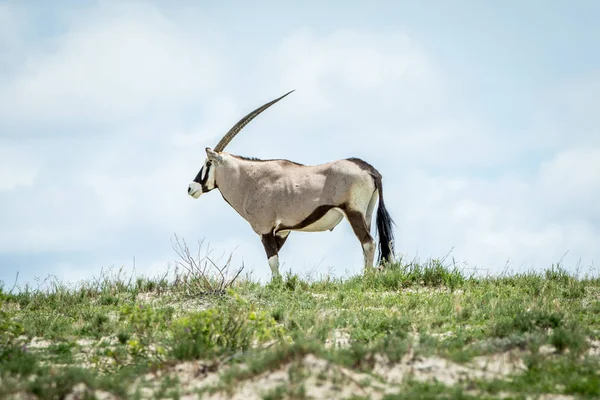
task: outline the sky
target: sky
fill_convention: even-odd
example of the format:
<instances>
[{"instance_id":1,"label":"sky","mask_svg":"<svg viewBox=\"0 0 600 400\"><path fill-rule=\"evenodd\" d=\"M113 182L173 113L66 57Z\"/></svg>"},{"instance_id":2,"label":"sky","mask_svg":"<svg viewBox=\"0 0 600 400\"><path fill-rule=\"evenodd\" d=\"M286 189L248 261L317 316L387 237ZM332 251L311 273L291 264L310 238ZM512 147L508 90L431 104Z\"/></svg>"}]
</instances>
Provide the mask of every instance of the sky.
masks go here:
<instances>
[{"instance_id":1,"label":"sky","mask_svg":"<svg viewBox=\"0 0 600 400\"><path fill-rule=\"evenodd\" d=\"M506 271L544 270L557 263L571 271L595 271L600 258L600 120L599 2L589 1L563 2L399 1L251 1L52 1L0 1L0 286L36 285L51 275L66 283L100 276L103 271L123 269L137 276L158 276L169 270L178 258L171 245L175 233L195 250L199 240L217 261L232 254L232 265L263 281L271 275L259 236L215 191L196 200L187 195L187 187L205 161L205 147L214 147L224 133L247 112L291 90L296 91L251 122L225 149L230 153L261 158L285 158L306 164L318 164L349 157L361 157L382 173L386 204L394 220L397 257L411 261L445 257L465 271L494 274ZM314 276L350 276L362 272L362 249L345 220L331 233L292 232L280 254L281 271Z\"/></svg>"}]
</instances>

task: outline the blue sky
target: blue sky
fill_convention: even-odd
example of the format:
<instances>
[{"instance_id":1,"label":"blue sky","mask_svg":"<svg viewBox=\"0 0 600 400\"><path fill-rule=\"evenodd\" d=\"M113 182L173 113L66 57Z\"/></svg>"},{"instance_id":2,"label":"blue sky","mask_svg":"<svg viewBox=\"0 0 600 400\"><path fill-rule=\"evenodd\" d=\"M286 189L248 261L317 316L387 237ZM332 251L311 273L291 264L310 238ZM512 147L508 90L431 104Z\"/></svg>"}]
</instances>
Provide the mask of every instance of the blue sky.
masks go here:
<instances>
[{"instance_id":1,"label":"blue sky","mask_svg":"<svg viewBox=\"0 0 600 400\"><path fill-rule=\"evenodd\" d=\"M216 192L193 201L184 190L203 162L205 146L214 146L224 132L249 110L293 88L297 91L246 127L226 149L233 153L265 158L284 157L308 164L355 156L368 160L383 173L387 203L396 222L397 251L406 258L430 258L451 253L463 266L497 273L508 265L514 270L547 268L564 257L565 268L588 268L600 259L600 206L600 118L596 112L600 86L600 56L598 52L600 5L596 2L517 2L443 1L301 2L128 2L58 1L53 3L0 1L0 281L11 287L18 271L20 285L51 274L67 281L88 278L111 266L131 270L134 256L136 274L156 275L176 258L169 242L174 232L192 242L203 239L218 253L234 252L233 264L244 265L261 279L270 275L259 239ZM300 273L356 274L361 270L362 252L346 221L332 232L292 234L281 254L282 269Z\"/></svg>"}]
</instances>

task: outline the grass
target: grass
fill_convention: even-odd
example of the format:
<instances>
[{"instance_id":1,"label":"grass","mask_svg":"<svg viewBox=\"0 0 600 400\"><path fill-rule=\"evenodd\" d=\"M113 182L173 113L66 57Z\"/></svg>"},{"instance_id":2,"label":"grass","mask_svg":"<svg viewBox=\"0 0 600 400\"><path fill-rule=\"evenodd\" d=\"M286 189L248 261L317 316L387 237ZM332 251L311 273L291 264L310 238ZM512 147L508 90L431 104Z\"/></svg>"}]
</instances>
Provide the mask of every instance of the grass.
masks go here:
<instances>
[{"instance_id":1,"label":"grass","mask_svg":"<svg viewBox=\"0 0 600 400\"><path fill-rule=\"evenodd\" d=\"M346 279L307 280L290 273L266 285L241 277L238 270L229 279L225 269L219 268L216 278L208 275L206 264L198 275L199 262L173 279L125 279L119 274L69 287L55 280L44 290L26 288L16 293L0 288L0 398L28 394L43 399L62 398L75 390L86 390L89 398L109 393L118 398L176 398L191 393L228 396L244 387L263 399L312 398L321 389L324 397L371 398L497 398L504 394L518 399L543 394L573 395L583 399L600 397L600 279L592 277L575 277L556 265L546 271L481 278L466 275L436 259L425 263L390 264L384 272L372 272ZM486 372L484 364L506 356L497 373Z\"/></svg>"}]
</instances>

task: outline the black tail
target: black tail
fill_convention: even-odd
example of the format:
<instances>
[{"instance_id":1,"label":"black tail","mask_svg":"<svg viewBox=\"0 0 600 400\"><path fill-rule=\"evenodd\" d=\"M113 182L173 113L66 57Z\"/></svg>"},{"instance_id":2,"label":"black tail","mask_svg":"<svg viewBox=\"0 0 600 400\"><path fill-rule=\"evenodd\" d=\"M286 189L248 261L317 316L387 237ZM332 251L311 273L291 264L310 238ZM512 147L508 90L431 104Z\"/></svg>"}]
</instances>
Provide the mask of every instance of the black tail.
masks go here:
<instances>
[{"instance_id":1,"label":"black tail","mask_svg":"<svg viewBox=\"0 0 600 400\"><path fill-rule=\"evenodd\" d=\"M394 222L392 219L385 206L382 188L382 181L380 177L376 181L376 186L379 193L379 202L376 219L376 223L378 232L379 242L378 264L379 266L384 259L389 262L393 261L394 253L394 238L392 228Z\"/></svg>"}]
</instances>

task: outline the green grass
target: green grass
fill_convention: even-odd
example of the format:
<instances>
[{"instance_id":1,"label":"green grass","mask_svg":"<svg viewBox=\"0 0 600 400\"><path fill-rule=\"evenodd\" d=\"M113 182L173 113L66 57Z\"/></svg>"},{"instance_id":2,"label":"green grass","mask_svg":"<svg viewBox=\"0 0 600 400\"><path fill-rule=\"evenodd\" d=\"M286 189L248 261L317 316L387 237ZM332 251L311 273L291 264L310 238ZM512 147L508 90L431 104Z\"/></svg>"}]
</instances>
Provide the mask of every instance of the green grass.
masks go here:
<instances>
[{"instance_id":1,"label":"green grass","mask_svg":"<svg viewBox=\"0 0 600 400\"><path fill-rule=\"evenodd\" d=\"M334 391L356 388L351 398L497 398L501 394L519 398L549 393L595 398L600 397L600 360L595 342L600 338L600 279L593 277L575 277L556 265L546 271L483 278L467 275L436 260L425 263L391 264L384 272L372 272L346 279L309 280L287 272L281 279L264 285L243 277L228 285L196 275L176 276L175 280L107 276L71 287L52 280L44 290L26 288L15 294L0 288L0 397L29 393L43 399L62 398L83 382L90 397L103 391L122 398L149 397L175 398L190 393L232 393L245 385L265 386L270 375L280 374L286 382L275 383L260 393L264 399L306 398L321 386ZM482 377L480 362L508 352L516 354L524 368ZM441 358L449 363L438 371L407 374L401 379L390 379L384 372ZM310 354L333 368L331 374L305 365ZM177 370L193 363L195 385ZM459 379L452 378L453 368L469 371ZM330 345L337 338L343 346Z\"/></svg>"}]
</instances>

